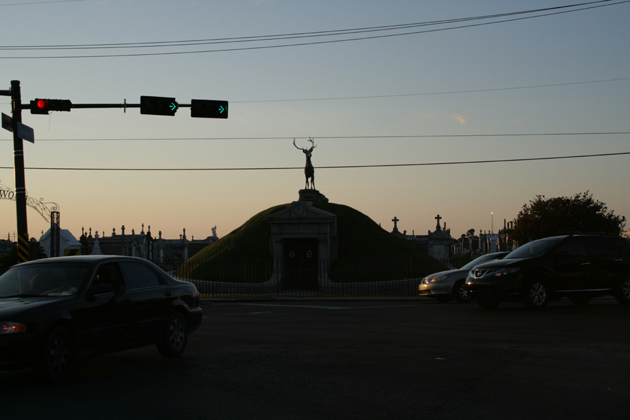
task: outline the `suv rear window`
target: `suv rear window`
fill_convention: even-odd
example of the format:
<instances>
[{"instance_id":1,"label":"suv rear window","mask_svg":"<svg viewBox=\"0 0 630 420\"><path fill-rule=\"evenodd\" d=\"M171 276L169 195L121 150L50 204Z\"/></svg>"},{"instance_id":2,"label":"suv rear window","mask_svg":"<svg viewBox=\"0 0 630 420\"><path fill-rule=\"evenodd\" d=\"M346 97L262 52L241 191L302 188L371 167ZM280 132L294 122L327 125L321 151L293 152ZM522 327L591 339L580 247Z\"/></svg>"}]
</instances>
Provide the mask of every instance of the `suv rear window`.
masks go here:
<instances>
[{"instance_id":1,"label":"suv rear window","mask_svg":"<svg viewBox=\"0 0 630 420\"><path fill-rule=\"evenodd\" d=\"M618 255L622 253L625 246L623 238L605 237L588 237L587 242L588 251L591 256L601 257L613 255Z\"/></svg>"}]
</instances>

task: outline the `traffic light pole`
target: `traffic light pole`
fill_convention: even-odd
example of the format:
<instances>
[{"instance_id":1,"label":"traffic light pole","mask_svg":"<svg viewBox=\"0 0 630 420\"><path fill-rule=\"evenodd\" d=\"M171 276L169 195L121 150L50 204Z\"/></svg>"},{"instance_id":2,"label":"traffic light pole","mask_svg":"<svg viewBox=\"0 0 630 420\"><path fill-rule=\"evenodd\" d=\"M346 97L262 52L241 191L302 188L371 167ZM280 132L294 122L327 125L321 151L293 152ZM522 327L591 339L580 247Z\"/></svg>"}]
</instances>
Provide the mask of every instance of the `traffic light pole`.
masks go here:
<instances>
[{"instance_id":1,"label":"traffic light pole","mask_svg":"<svg viewBox=\"0 0 630 420\"><path fill-rule=\"evenodd\" d=\"M61 99L37 99L27 104L22 105L20 82L15 80L11 82L11 90L0 90L0 96L11 96L12 120L10 125L6 126L3 116L3 127L13 131L14 147L15 196L16 205L18 238L17 250L18 263L28 261L30 249L27 222L27 200L25 182L25 172L23 142L23 137L29 141L33 140L32 130L22 124L22 109L30 109L32 114L47 114L51 111L69 111L73 108L123 108L126 113L126 108L140 108L142 114L165 115L173 115L181 107L191 108L191 117L228 119L228 102L213 100L192 100L190 104L179 104L172 98L141 96L141 104L129 104L125 101L121 104L72 104L71 100ZM30 129L31 139L27 136Z\"/></svg>"},{"instance_id":2,"label":"traffic light pole","mask_svg":"<svg viewBox=\"0 0 630 420\"><path fill-rule=\"evenodd\" d=\"M17 255L18 263L28 261L29 257L29 239L27 221L27 202L25 182L25 171L24 158L23 141L18 134L18 125L22 122L21 110L22 112L20 81L11 81L11 89L8 91L0 91L0 95L5 96L11 96L12 116L12 126L14 145L14 164L16 212L17 220L18 239L17 246Z\"/></svg>"}]
</instances>

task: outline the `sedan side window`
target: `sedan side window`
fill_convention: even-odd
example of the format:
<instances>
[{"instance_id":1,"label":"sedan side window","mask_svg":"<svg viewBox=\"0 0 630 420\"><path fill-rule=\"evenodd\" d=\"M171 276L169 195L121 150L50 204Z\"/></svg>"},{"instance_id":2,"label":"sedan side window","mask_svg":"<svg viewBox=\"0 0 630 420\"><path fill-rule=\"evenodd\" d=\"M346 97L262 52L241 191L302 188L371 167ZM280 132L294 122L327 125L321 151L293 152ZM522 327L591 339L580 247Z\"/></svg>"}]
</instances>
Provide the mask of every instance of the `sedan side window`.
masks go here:
<instances>
[{"instance_id":1,"label":"sedan side window","mask_svg":"<svg viewBox=\"0 0 630 420\"><path fill-rule=\"evenodd\" d=\"M119 272L114 263L109 263L105 264L102 264L98 269L92 283L92 287L100 285L110 285L116 290L122 286L122 280Z\"/></svg>"},{"instance_id":2,"label":"sedan side window","mask_svg":"<svg viewBox=\"0 0 630 420\"><path fill-rule=\"evenodd\" d=\"M156 273L147 266L141 263L124 261L126 262L120 262L120 264L127 286L130 290L158 286L164 284Z\"/></svg>"}]
</instances>

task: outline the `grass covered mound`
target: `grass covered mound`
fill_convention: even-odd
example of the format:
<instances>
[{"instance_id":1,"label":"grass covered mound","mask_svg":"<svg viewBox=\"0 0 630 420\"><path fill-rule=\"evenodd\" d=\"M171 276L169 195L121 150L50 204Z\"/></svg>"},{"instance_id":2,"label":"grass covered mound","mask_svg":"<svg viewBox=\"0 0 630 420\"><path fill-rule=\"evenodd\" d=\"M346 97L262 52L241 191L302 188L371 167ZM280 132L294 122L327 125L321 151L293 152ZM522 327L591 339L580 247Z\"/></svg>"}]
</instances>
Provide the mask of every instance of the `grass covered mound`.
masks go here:
<instances>
[{"instance_id":1,"label":"grass covered mound","mask_svg":"<svg viewBox=\"0 0 630 420\"><path fill-rule=\"evenodd\" d=\"M270 208L255 215L241 226L222 238L209 245L187 260L184 265L177 270L176 274L183 277L200 280L248 282L258 283L268 281L273 272L272 267L273 262L270 250L271 225L266 221L267 216L281 210L290 207L289 203Z\"/></svg>"},{"instance_id":2,"label":"grass covered mound","mask_svg":"<svg viewBox=\"0 0 630 420\"><path fill-rule=\"evenodd\" d=\"M336 215L338 228L338 252L337 259L332 265L329 277L332 281L347 282L383 281L422 277L438 271L447 270L444 265L407 241L396 236L386 231L366 215L348 206L330 203L313 203L317 207Z\"/></svg>"},{"instance_id":3,"label":"grass covered mound","mask_svg":"<svg viewBox=\"0 0 630 420\"><path fill-rule=\"evenodd\" d=\"M358 211L347 206L329 203L314 203L314 206L337 216L338 238L338 256L329 273L329 277L332 281L343 282L368 282L422 277L428 274L446 269L442 264L406 241L387 232L367 216ZM284 204L270 208L255 215L240 227L224 237L214 242L192 257L177 271L177 275L200 280L258 283L269 280L273 271L273 262L270 247L271 226L265 218L278 211L288 208L291 204Z\"/></svg>"}]
</instances>

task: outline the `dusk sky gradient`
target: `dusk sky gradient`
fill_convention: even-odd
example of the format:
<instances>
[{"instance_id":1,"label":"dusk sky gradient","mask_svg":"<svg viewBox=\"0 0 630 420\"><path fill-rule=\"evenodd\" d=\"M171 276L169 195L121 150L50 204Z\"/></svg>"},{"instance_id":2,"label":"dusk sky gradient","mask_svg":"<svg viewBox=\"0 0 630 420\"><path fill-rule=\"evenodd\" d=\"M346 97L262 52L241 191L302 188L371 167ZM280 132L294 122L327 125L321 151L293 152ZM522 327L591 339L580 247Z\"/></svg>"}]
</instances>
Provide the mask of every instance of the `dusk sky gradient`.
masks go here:
<instances>
[{"instance_id":1,"label":"dusk sky gradient","mask_svg":"<svg viewBox=\"0 0 630 420\"><path fill-rule=\"evenodd\" d=\"M395 215L400 230L422 235L435 228L438 213L455 238L470 229L496 231L536 195L569 196L588 190L617 214L630 217L630 154L630 106L630 1L595 2L564 9L385 31L253 41L241 38L306 33L461 19L578 4L563 0L291 0L152 0L82 0L72 1L0 0L0 90L8 90L12 79L21 81L23 104L35 98L69 99L74 103L139 103L142 95L175 97L181 105L193 99L227 100L230 104L228 120L191 118L189 108L180 108L174 117L141 115L139 109L78 109L41 116L23 110L23 123L35 129L35 144L24 142L28 196L60 204L61 226L79 237L83 228L111 235L112 229L141 232L142 224L169 239L178 238L185 227L188 238L205 239L215 225L221 238L261 210L298 199L298 190L304 187L304 154L293 147L293 137L302 148L312 136L317 146L313 153L317 189L333 202L358 209L391 232ZM0 183L14 189L12 134L0 130ZM0 199L0 238L17 232L15 202ZM491 161L617 153L613 156L510 162L373 167L386 165ZM38 238L50 225L30 207L28 211L29 236ZM222 39L239 38L239 42L164 46L145 43ZM95 48L95 44L144 43L130 48ZM10 97L1 96L0 112L11 115ZM78 49L40 47L70 45L89 47ZM349 41L345 39L397 35Z\"/></svg>"}]
</instances>

